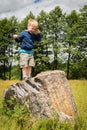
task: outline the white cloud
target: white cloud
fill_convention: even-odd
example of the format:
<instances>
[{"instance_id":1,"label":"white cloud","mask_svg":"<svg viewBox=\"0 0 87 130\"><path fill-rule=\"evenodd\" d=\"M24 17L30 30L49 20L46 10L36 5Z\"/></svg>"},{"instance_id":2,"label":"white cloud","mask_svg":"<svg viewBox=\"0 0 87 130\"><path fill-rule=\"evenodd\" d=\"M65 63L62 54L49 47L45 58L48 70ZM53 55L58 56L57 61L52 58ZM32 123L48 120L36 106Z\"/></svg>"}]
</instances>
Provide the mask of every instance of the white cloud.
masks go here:
<instances>
[{"instance_id":1,"label":"white cloud","mask_svg":"<svg viewBox=\"0 0 87 130\"><path fill-rule=\"evenodd\" d=\"M77 11L81 8L86 4L87 4L87 0L78 0L80 1L72 0L37 0L39 1L35 3L35 0L21 0L23 1L19 0L3 0L3 2L0 0L0 18L8 17L8 18L12 16L14 16L18 18L20 20L22 20L25 16L26 18L27 13L28 15L30 11L35 15L38 15L39 14L41 10L43 10L47 12L48 12L53 9L54 9L55 6L60 6L60 8L64 11L62 12L70 13L71 10L77 10Z\"/></svg>"}]
</instances>

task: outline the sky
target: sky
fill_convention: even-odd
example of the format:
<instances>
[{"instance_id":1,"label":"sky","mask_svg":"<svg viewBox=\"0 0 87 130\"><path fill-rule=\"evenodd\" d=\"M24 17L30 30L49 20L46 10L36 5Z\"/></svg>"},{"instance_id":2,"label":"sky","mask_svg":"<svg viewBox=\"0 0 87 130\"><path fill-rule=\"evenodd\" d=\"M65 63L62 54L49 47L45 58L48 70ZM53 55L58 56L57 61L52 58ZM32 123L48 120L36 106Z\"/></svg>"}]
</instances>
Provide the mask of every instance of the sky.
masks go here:
<instances>
[{"instance_id":1,"label":"sky","mask_svg":"<svg viewBox=\"0 0 87 130\"><path fill-rule=\"evenodd\" d=\"M47 12L51 11L53 9L57 6L59 6L62 10L64 12L68 14L73 10L79 11L83 6L87 4L87 0L2 0L4 1L0 0L0 19L5 18L5 17L10 18L11 16L15 16L20 21L26 17L29 13L31 11L35 16L39 15L40 11L43 10Z\"/></svg>"}]
</instances>

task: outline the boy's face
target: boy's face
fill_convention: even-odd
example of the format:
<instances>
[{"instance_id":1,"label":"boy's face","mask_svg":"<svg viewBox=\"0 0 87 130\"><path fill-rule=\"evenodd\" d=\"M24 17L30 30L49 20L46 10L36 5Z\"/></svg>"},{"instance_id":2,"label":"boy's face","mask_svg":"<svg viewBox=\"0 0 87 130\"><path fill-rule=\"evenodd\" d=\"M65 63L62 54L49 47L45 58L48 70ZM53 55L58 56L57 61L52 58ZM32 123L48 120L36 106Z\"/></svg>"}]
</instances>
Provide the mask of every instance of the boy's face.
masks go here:
<instances>
[{"instance_id":1,"label":"boy's face","mask_svg":"<svg viewBox=\"0 0 87 130\"><path fill-rule=\"evenodd\" d=\"M37 27L36 27L32 25L28 25L28 31L31 33L35 33L37 31Z\"/></svg>"}]
</instances>

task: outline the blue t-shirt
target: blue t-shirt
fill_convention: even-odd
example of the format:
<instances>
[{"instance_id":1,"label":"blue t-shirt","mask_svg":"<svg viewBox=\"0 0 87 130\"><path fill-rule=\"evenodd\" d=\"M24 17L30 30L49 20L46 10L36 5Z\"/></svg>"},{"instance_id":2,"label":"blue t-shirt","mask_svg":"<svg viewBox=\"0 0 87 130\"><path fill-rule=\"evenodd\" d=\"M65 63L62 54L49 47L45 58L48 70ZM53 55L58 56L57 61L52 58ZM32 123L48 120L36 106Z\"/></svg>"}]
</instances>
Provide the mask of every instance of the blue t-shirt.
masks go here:
<instances>
[{"instance_id":1,"label":"blue t-shirt","mask_svg":"<svg viewBox=\"0 0 87 130\"><path fill-rule=\"evenodd\" d=\"M19 49L19 53L25 53L30 54L34 54L34 50L29 50Z\"/></svg>"}]
</instances>

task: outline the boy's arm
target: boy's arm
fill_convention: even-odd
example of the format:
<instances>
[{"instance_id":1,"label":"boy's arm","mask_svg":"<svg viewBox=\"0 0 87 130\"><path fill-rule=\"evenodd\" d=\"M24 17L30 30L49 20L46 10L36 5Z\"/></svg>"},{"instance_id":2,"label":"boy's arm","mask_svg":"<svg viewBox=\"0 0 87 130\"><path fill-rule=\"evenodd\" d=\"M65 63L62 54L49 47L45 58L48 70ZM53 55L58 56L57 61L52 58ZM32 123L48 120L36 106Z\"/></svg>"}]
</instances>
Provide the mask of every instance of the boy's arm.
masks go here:
<instances>
[{"instance_id":1,"label":"boy's arm","mask_svg":"<svg viewBox=\"0 0 87 130\"><path fill-rule=\"evenodd\" d=\"M13 39L14 38L16 42L21 42L23 38L23 33L22 31L19 35L15 34L13 35Z\"/></svg>"},{"instance_id":2,"label":"boy's arm","mask_svg":"<svg viewBox=\"0 0 87 130\"><path fill-rule=\"evenodd\" d=\"M19 43L18 36L17 34L14 34L13 37L17 43L18 41Z\"/></svg>"},{"instance_id":3,"label":"boy's arm","mask_svg":"<svg viewBox=\"0 0 87 130\"><path fill-rule=\"evenodd\" d=\"M41 41L42 36L40 31L41 30L37 29L35 31L35 35L36 39L35 37L36 41Z\"/></svg>"},{"instance_id":4,"label":"boy's arm","mask_svg":"<svg viewBox=\"0 0 87 130\"><path fill-rule=\"evenodd\" d=\"M35 32L35 34L40 34L40 30L38 29L36 29Z\"/></svg>"},{"instance_id":5,"label":"boy's arm","mask_svg":"<svg viewBox=\"0 0 87 130\"><path fill-rule=\"evenodd\" d=\"M17 39L18 37L17 33L16 35L15 33L13 36L14 39Z\"/></svg>"}]
</instances>

